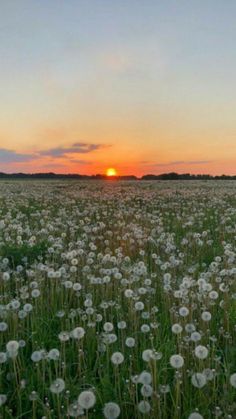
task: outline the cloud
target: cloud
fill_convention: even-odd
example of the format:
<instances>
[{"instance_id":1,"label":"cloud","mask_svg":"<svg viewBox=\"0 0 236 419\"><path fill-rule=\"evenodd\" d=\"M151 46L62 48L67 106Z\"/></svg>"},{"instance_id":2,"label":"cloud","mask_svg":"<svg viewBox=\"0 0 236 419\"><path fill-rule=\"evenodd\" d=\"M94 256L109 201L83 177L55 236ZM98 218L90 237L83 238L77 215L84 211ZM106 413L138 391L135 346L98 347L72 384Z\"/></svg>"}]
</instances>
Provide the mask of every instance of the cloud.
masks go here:
<instances>
[{"instance_id":1,"label":"cloud","mask_svg":"<svg viewBox=\"0 0 236 419\"><path fill-rule=\"evenodd\" d=\"M72 153L81 154L85 154L100 149L104 147L104 145L100 144L87 143L81 142L76 142L70 147L59 147L53 148L46 150L42 150L38 153L42 156L58 157L66 157L67 154L74 154Z\"/></svg>"},{"instance_id":2,"label":"cloud","mask_svg":"<svg viewBox=\"0 0 236 419\"><path fill-rule=\"evenodd\" d=\"M27 162L33 160L38 157L34 154L31 154L19 153L13 150L6 149L4 148L0 148L0 163L10 163Z\"/></svg>"},{"instance_id":3,"label":"cloud","mask_svg":"<svg viewBox=\"0 0 236 419\"><path fill-rule=\"evenodd\" d=\"M40 150L33 153L20 153L16 151L3 148L0 148L0 163L4 164L19 163L24 163L43 158L50 158L54 160L62 158L67 159L68 162L80 164L91 164L85 160L75 159L69 154L87 154L92 152L109 146L110 145L99 144L80 142L74 142L71 146L67 147L60 146L46 150Z\"/></svg>"},{"instance_id":4,"label":"cloud","mask_svg":"<svg viewBox=\"0 0 236 419\"><path fill-rule=\"evenodd\" d=\"M71 158L70 163L74 163L84 165L92 164L91 163L90 161L76 159L72 159Z\"/></svg>"},{"instance_id":5,"label":"cloud","mask_svg":"<svg viewBox=\"0 0 236 419\"><path fill-rule=\"evenodd\" d=\"M189 160L191 161L187 160L176 160L178 161L173 161L164 163L160 163L150 164L148 164L152 166L165 167L179 165L195 165L208 164L213 162L210 160Z\"/></svg>"}]
</instances>

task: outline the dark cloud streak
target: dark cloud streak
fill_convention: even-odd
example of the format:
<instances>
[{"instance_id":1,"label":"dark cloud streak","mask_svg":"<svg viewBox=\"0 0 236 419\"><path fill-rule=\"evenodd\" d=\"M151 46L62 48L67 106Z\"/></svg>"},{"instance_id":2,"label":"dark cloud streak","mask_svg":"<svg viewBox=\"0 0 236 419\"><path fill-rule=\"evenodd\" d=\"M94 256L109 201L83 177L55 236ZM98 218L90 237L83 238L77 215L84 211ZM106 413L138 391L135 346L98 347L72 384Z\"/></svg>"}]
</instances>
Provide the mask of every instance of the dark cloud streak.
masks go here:
<instances>
[{"instance_id":1,"label":"dark cloud streak","mask_svg":"<svg viewBox=\"0 0 236 419\"><path fill-rule=\"evenodd\" d=\"M6 149L4 148L0 148L0 163L14 163L27 162L35 159L38 157L34 154L31 154L19 153L13 150Z\"/></svg>"},{"instance_id":2,"label":"dark cloud streak","mask_svg":"<svg viewBox=\"0 0 236 419\"><path fill-rule=\"evenodd\" d=\"M48 150L43 150L38 152L41 156L60 157L64 157L68 154L74 154L72 153L79 154L86 154L99 149L104 148L104 145L100 144L92 144L80 142L76 142L78 143L74 143L71 147L66 148L60 147L52 148Z\"/></svg>"}]
</instances>

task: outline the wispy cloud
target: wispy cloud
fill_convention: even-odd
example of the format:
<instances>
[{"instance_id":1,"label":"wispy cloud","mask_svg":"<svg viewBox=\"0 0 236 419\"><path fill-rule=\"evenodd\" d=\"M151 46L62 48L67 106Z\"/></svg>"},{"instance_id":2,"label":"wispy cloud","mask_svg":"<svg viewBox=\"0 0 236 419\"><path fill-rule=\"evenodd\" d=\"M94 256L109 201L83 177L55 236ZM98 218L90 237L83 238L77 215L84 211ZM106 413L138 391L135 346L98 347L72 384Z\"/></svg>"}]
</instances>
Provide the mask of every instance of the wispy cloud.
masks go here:
<instances>
[{"instance_id":1,"label":"wispy cloud","mask_svg":"<svg viewBox=\"0 0 236 419\"><path fill-rule=\"evenodd\" d=\"M187 165L191 166L192 165L202 165L209 164L213 162L212 160L175 160L177 161L173 161L162 163L150 163L143 162L144 165L155 167L163 167Z\"/></svg>"},{"instance_id":2,"label":"wispy cloud","mask_svg":"<svg viewBox=\"0 0 236 419\"><path fill-rule=\"evenodd\" d=\"M0 148L0 163L13 163L24 162L28 162L38 157L34 154L19 153L13 150L6 149L4 148Z\"/></svg>"},{"instance_id":3,"label":"wispy cloud","mask_svg":"<svg viewBox=\"0 0 236 419\"><path fill-rule=\"evenodd\" d=\"M104 148L104 145L100 144L87 143L81 142L77 142L68 147L60 147L52 148L47 150L43 150L39 151L40 156L61 157L65 157L69 154L86 154L99 149Z\"/></svg>"},{"instance_id":4,"label":"wispy cloud","mask_svg":"<svg viewBox=\"0 0 236 419\"><path fill-rule=\"evenodd\" d=\"M103 144L99 144L80 142L74 142L71 146L67 147L60 146L46 150L40 150L33 153L22 153L12 150L4 148L0 148L0 163L6 164L17 163L24 163L44 158L50 158L54 161L58 159L62 158L66 159L72 163L83 164L91 164L87 161L74 158L71 155L87 154L100 149L108 146ZM53 162L51 163L48 164L53 164Z\"/></svg>"}]
</instances>

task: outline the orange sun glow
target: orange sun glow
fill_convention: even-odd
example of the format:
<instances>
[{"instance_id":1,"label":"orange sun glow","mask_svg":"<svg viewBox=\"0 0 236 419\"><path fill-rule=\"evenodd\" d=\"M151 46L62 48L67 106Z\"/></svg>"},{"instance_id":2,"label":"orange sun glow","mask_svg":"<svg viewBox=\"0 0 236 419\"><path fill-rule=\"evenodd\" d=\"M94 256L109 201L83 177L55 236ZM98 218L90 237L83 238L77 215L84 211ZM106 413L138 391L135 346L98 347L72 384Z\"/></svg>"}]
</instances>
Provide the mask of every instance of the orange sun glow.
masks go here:
<instances>
[{"instance_id":1,"label":"orange sun glow","mask_svg":"<svg viewBox=\"0 0 236 419\"><path fill-rule=\"evenodd\" d=\"M106 171L106 176L110 177L115 176L117 176L117 172L116 169L112 168L108 168Z\"/></svg>"}]
</instances>

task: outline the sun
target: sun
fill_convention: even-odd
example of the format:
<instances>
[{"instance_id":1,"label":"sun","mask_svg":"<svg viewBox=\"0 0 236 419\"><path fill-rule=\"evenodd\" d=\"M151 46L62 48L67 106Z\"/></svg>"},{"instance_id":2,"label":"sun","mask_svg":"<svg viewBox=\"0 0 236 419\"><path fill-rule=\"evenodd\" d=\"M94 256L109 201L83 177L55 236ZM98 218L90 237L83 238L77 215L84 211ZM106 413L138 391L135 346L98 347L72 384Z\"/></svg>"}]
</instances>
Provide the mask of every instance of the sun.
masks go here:
<instances>
[{"instance_id":1,"label":"sun","mask_svg":"<svg viewBox=\"0 0 236 419\"><path fill-rule=\"evenodd\" d=\"M112 168L108 168L106 171L106 176L110 177L117 176L117 172L116 169Z\"/></svg>"}]
</instances>

